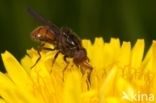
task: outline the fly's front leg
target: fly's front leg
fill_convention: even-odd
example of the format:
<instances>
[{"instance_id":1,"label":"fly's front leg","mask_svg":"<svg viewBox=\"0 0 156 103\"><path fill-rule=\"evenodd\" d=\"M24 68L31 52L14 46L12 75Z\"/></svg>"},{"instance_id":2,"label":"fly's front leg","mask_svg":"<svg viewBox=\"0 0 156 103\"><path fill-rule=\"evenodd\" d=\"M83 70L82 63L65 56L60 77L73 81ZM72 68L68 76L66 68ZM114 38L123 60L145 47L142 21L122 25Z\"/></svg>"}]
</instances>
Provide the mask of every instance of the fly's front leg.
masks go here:
<instances>
[{"instance_id":1,"label":"fly's front leg","mask_svg":"<svg viewBox=\"0 0 156 103\"><path fill-rule=\"evenodd\" d=\"M91 77L92 69L91 69L87 71L87 77L88 89L91 85Z\"/></svg>"},{"instance_id":2,"label":"fly's front leg","mask_svg":"<svg viewBox=\"0 0 156 103\"><path fill-rule=\"evenodd\" d=\"M81 66L79 65L82 75L83 77L86 73L87 79L86 77L86 81L88 88L89 89L91 85L91 75L93 70L92 66L89 66L87 62L86 66L88 67Z\"/></svg>"}]
</instances>

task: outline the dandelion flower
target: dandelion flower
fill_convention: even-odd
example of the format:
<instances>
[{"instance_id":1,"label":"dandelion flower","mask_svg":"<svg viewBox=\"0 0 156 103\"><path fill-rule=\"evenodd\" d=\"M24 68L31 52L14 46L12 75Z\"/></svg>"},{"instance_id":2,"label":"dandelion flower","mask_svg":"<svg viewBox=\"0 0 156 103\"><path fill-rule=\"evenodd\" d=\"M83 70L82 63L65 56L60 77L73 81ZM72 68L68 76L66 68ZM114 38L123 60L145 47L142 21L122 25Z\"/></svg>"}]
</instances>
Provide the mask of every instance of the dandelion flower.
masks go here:
<instances>
[{"instance_id":1,"label":"dandelion flower","mask_svg":"<svg viewBox=\"0 0 156 103\"><path fill-rule=\"evenodd\" d=\"M131 48L130 42L123 42L121 45L119 39L112 38L109 43L104 42L102 38L96 38L93 44L88 40L83 40L83 45L86 49L90 60L90 64L93 66L93 70L91 74L90 82L90 86L88 88L88 84L86 81L87 77L85 73L83 76L79 67L75 66L71 59L67 59L71 62L64 73L63 70L66 65L63 59L63 55L61 53L56 60L56 61L52 67L52 61L54 56L57 51L41 51L41 58L33 68L32 67L35 63L39 56L37 50L33 49L27 50L27 54L22 58L20 62L10 53L6 51L2 54L1 54L3 62L7 72L5 73L0 72L0 103L146 103L155 102L154 97L156 94L156 80L155 76L156 72L156 41L154 41L144 57L144 40L141 39L137 40L136 44ZM46 44L50 47L51 45Z\"/></svg>"}]
</instances>

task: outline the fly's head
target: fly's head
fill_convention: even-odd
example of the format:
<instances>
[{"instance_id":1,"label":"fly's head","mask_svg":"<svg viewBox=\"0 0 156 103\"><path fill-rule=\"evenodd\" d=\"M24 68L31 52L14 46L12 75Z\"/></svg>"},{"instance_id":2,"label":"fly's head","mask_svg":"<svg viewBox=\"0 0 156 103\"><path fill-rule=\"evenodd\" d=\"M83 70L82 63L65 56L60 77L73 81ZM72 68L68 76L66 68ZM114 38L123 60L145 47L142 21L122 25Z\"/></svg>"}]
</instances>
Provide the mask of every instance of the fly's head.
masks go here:
<instances>
[{"instance_id":1,"label":"fly's head","mask_svg":"<svg viewBox=\"0 0 156 103\"><path fill-rule=\"evenodd\" d=\"M89 60L87 56L87 52L86 52L85 48L81 47L83 48L81 48L74 53L73 61L77 66L81 66L86 68L90 70L92 70L92 66L89 64Z\"/></svg>"}]
</instances>

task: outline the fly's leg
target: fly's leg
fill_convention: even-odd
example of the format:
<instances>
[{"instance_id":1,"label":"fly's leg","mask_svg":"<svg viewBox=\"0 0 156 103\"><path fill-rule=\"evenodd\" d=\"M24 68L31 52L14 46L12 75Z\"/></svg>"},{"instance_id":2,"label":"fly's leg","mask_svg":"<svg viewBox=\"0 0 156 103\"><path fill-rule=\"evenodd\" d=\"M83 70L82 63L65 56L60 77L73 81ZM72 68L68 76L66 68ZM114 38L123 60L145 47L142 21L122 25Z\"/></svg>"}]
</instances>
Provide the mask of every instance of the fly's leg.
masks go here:
<instances>
[{"instance_id":1,"label":"fly's leg","mask_svg":"<svg viewBox=\"0 0 156 103\"><path fill-rule=\"evenodd\" d=\"M69 56L64 56L64 58L63 58L66 63L66 65L62 72L63 72L63 78L64 76L64 74L67 69L67 68L69 65L69 61L67 61L67 57ZM64 78L63 79L64 82Z\"/></svg>"},{"instance_id":2,"label":"fly's leg","mask_svg":"<svg viewBox=\"0 0 156 103\"><path fill-rule=\"evenodd\" d=\"M66 65L64 69L63 70L63 76L64 74L64 73L67 68L69 64L69 61L67 61L67 57L69 56L64 56L64 60L66 63Z\"/></svg>"},{"instance_id":3,"label":"fly's leg","mask_svg":"<svg viewBox=\"0 0 156 103\"><path fill-rule=\"evenodd\" d=\"M52 63L52 68L54 64L56 60L56 59L58 56L60 52L59 50L55 55L53 60Z\"/></svg>"},{"instance_id":4,"label":"fly's leg","mask_svg":"<svg viewBox=\"0 0 156 103\"><path fill-rule=\"evenodd\" d=\"M91 85L91 77L92 69L91 69L87 71L87 79L88 89Z\"/></svg>"},{"instance_id":5,"label":"fly's leg","mask_svg":"<svg viewBox=\"0 0 156 103\"><path fill-rule=\"evenodd\" d=\"M47 48L43 47L42 50L53 51L57 49L58 48Z\"/></svg>"},{"instance_id":6,"label":"fly's leg","mask_svg":"<svg viewBox=\"0 0 156 103\"><path fill-rule=\"evenodd\" d=\"M59 50L55 55L52 61L52 68L54 64L60 52ZM50 72L51 74L52 70L51 68ZM57 49L56 47L55 50Z\"/></svg>"},{"instance_id":7,"label":"fly's leg","mask_svg":"<svg viewBox=\"0 0 156 103\"><path fill-rule=\"evenodd\" d=\"M38 47L37 52L39 56L36 61L35 64L30 68L32 68L38 63L41 58L41 56L40 52L42 49L42 47L46 44L43 43Z\"/></svg>"},{"instance_id":8,"label":"fly's leg","mask_svg":"<svg viewBox=\"0 0 156 103\"><path fill-rule=\"evenodd\" d=\"M54 48L47 48L43 46L46 44L42 44L38 47L37 52L39 56L35 63L31 68L32 68L38 63L41 58L41 56L40 51L43 50L53 51L57 49L56 47Z\"/></svg>"},{"instance_id":9,"label":"fly's leg","mask_svg":"<svg viewBox=\"0 0 156 103\"><path fill-rule=\"evenodd\" d=\"M88 89L91 85L91 75L93 71L93 67L89 64L89 60L88 58L86 62L84 62L84 64L86 67L87 79L87 81L86 81L88 85Z\"/></svg>"},{"instance_id":10,"label":"fly's leg","mask_svg":"<svg viewBox=\"0 0 156 103\"><path fill-rule=\"evenodd\" d=\"M41 58L41 57L40 51L42 50L37 50L37 52L39 56L36 61L35 64L30 68L32 68L38 63Z\"/></svg>"},{"instance_id":11,"label":"fly's leg","mask_svg":"<svg viewBox=\"0 0 156 103\"><path fill-rule=\"evenodd\" d=\"M86 80L88 90L90 88L91 84L91 75L93 68L92 67L88 68L87 69L80 66L79 66L83 77L86 73L87 77Z\"/></svg>"}]
</instances>

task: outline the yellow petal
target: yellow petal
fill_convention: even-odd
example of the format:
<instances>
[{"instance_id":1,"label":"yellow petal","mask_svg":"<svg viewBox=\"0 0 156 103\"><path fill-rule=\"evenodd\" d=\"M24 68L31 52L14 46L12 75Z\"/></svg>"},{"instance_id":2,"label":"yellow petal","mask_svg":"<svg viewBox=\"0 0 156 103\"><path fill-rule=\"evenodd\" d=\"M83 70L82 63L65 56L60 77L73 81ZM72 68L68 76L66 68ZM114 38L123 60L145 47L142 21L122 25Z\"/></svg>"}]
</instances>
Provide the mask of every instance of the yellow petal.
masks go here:
<instances>
[{"instance_id":1,"label":"yellow petal","mask_svg":"<svg viewBox=\"0 0 156 103\"><path fill-rule=\"evenodd\" d=\"M131 47L130 42L123 42L120 53L118 60L119 58L119 62L120 64L119 65L123 67L126 66L128 66L130 63L130 59L131 55L130 57L131 53Z\"/></svg>"},{"instance_id":2,"label":"yellow petal","mask_svg":"<svg viewBox=\"0 0 156 103\"><path fill-rule=\"evenodd\" d=\"M94 54L93 52L91 58L92 56L92 61L91 59L93 67L96 69L102 69L103 66L104 68L104 62L103 64L104 60L103 62L104 57L103 59L104 53L103 55L104 46L104 42L102 38L96 38L94 42L92 50L94 50ZM98 50L97 48L98 46Z\"/></svg>"},{"instance_id":3,"label":"yellow petal","mask_svg":"<svg viewBox=\"0 0 156 103\"><path fill-rule=\"evenodd\" d=\"M7 50L6 52L2 54L2 58L4 63L4 65L7 71L8 75L14 83L20 87L24 87L22 88L25 89L31 90L32 82L30 77L27 73L19 63L12 55L13 54L10 54Z\"/></svg>"},{"instance_id":4,"label":"yellow petal","mask_svg":"<svg viewBox=\"0 0 156 103\"><path fill-rule=\"evenodd\" d=\"M115 67L113 67L109 73L109 74L103 83L100 90L100 95L99 93L100 97L100 103L105 103L106 102L106 98L110 96L113 96L114 94L113 90L114 91L113 89L115 89L115 86L114 88L117 74L117 68Z\"/></svg>"},{"instance_id":5,"label":"yellow petal","mask_svg":"<svg viewBox=\"0 0 156 103\"><path fill-rule=\"evenodd\" d=\"M6 101L5 100L0 98L0 103L6 103Z\"/></svg>"},{"instance_id":6,"label":"yellow petal","mask_svg":"<svg viewBox=\"0 0 156 103\"><path fill-rule=\"evenodd\" d=\"M51 51L43 50L40 52L41 58L33 68L31 67L36 61L39 56L36 49L31 49L27 51L27 55L21 60L22 65L7 51L1 55L7 72L6 74L0 73L0 98L0 102L15 103L78 103L136 103L141 102L139 101L132 101L133 96L137 93L141 94L142 93L147 93L156 95L156 77L155 79L156 71L156 41L154 41L151 47L143 60L144 46L144 41L140 38L136 43L132 50L130 42L123 42L121 47L119 39L113 38L107 43L101 38L96 38L94 43L92 44L90 40L82 40L82 44L85 48L88 54L89 61L93 68L93 70L91 73L91 78L88 78L87 73L82 74L81 69L85 69L82 67L80 68L75 65L72 60L74 58L69 58L68 61L70 62L65 71L64 70L67 64L63 59L64 54L60 54L56 60L56 61L52 67L52 62L57 51ZM50 48L54 47L50 44L45 45ZM150 102L148 101L141 101L143 103Z\"/></svg>"},{"instance_id":7,"label":"yellow petal","mask_svg":"<svg viewBox=\"0 0 156 103\"><path fill-rule=\"evenodd\" d=\"M81 84L80 86L81 83L80 76L78 72L76 71L71 71L73 72L69 73L65 79L64 89L63 94L64 103L80 103L81 101Z\"/></svg>"},{"instance_id":8,"label":"yellow petal","mask_svg":"<svg viewBox=\"0 0 156 103\"><path fill-rule=\"evenodd\" d=\"M144 40L140 39L139 41L138 39L135 45L132 50L131 60L131 64L132 68L138 68L141 64L143 56L144 50Z\"/></svg>"}]
</instances>

